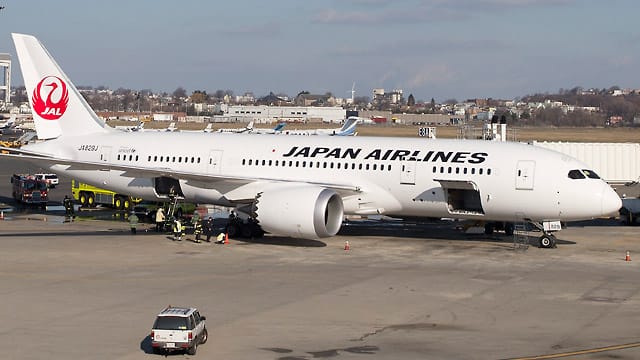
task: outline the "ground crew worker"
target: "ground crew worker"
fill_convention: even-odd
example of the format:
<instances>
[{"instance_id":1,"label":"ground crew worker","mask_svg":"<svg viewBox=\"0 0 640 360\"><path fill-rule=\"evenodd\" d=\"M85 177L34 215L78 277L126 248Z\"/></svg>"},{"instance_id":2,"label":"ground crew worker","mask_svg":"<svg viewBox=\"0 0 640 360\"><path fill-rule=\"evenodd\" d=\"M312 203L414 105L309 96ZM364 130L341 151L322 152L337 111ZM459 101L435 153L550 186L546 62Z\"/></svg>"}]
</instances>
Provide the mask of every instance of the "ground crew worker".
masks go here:
<instances>
[{"instance_id":1,"label":"ground crew worker","mask_svg":"<svg viewBox=\"0 0 640 360\"><path fill-rule=\"evenodd\" d=\"M208 217L204 224L204 233L206 236L206 241L210 243L210 239L213 235L214 228L213 230L214 224L213 219L212 217Z\"/></svg>"},{"instance_id":2,"label":"ground crew worker","mask_svg":"<svg viewBox=\"0 0 640 360\"><path fill-rule=\"evenodd\" d=\"M136 231L139 219L137 215L132 211L129 216L129 221L131 230L131 234L134 235L136 234Z\"/></svg>"},{"instance_id":3,"label":"ground crew worker","mask_svg":"<svg viewBox=\"0 0 640 360\"><path fill-rule=\"evenodd\" d=\"M200 217L197 211L194 211L194 212L191 219L191 225L193 226L195 239L194 241L197 243L201 242L200 241L200 235L202 232L202 227L200 221Z\"/></svg>"},{"instance_id":4,"label":"ground crew worker","mask_svg":"<svg viewBox=\"0 0 640 360\"><path fill-rule=\"evenodd\" d=\"M63 205L65 209L65 215L68 217L72 218L74 215L73 203L72 202L68 195L65 195L63 202Z\"/></svg>"},{"instance_id":5,"label":"ground crew worker","mask_svg":"<svg viewBox=\"0 0 640 360\"><path fill-rule=\"evenodd\" d=\"M216 239L216 243L219 244L224 244L225 240L225 233L221 232L222 233L219 233Z\"/></svg>"},{"instance_id":6,"label":"ground crew worker","mask_svg":"<svg viewBox=\"0 0 640 360\"><path fill-rule=\"evenodd\" d=\"M181 241L182 239L181 235L182 233L182 225L179 219L180 218L175 217L173 222L173 226L174 240Z\"/></svg>"},{"instance_id":7,"label":"ground crew worker","mask_svg":"<svg viewBox=\"0 0 640 360\"><path fill-rule=\"evenodd\" d=\"M164 226L165 218L164 209L163 207L159 207L156 212L155 218L156 226L156 232L163 232L164 230Z\"/></svg>"}]
</instances>

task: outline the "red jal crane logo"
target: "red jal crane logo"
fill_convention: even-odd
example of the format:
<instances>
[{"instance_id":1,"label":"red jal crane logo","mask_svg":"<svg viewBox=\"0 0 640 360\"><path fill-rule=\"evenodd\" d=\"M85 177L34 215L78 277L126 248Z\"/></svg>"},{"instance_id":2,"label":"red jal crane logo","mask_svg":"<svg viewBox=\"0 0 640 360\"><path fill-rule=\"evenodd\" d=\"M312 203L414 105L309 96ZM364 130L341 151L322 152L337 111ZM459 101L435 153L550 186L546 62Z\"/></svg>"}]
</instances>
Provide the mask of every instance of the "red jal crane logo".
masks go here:
<instances>
[{"instance_id":1,"label":"red jal crane logo","mask_svg":"<svg viewBox=\"0 0 640 360\"><path fill-rule=\"evenodd\" d=\"M39 82L33 92L32 99L33 109L41 118L48 120L55 120L60 118L65 113L68 104L69 96L66 84L63 80L55 76L46 76Z\"/></svg>"}]
</instances>

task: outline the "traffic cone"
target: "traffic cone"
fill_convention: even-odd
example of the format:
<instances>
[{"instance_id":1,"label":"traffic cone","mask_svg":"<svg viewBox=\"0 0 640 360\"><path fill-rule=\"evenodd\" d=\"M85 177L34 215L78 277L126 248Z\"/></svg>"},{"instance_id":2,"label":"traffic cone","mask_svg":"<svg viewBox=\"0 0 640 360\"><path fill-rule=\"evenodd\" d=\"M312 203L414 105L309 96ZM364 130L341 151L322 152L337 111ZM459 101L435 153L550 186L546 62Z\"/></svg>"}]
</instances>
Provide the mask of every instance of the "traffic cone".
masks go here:
<instances>
[{"instance_id":1,"label":"traffic cone","mask_svg":"<svg viewBox=\"0 0 640 360\"><path fill-rule=\"evenodd\" d=\"M350 249L350 245L348 240L346 241L345 242L344 249L345 251L349 251Z\"/></svg>"},{"instance_id":2,"label":"traffic cone","mask_svg":"<svg viewBox=\"0 0 640 360\"><path fill-rule=\"evenodd\" d=\"M225 237L224 244L229 244L229 240L228 233L225 233Z\"/></svg>"},{"instance_id":3,"label":"traffic cone","mask_svg":"<svg viewBox=\"0 0 640 360\"><path fill-rule=\"evenodd\" d=\"M626 254L625 261L631 261L630 255L630 251L626 251Z\"/></svg>"}]
</instances>

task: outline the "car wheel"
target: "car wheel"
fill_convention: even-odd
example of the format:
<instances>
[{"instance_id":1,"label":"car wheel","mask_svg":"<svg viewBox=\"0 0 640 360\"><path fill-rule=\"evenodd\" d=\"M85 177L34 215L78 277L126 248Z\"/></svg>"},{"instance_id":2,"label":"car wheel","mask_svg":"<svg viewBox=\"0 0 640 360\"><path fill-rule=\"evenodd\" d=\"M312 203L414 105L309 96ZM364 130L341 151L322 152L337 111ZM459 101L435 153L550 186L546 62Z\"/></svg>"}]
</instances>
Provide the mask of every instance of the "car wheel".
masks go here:
<instances>
[{"instance_id":1,"label":"car wheel","mask_svg":"<svg viewBox=\"0 0 640 360\"><path fill-rule=\"evenodd\" d=\"M193 346L187 350L187 353L190 355L196 355L198 343L196 342L194 342Z\"/></svg>"},{"instance_id":2,"label":"car wheel","mask_svg":"<svg viewBox=\"0 0 640 360\"><path fill-rule=\"evenodd\" d=\"M207 342L208 338L208 332L206 328L205 327L202 334L201 343L201 344L205 344Z\"/></svg>"}]
</instances>

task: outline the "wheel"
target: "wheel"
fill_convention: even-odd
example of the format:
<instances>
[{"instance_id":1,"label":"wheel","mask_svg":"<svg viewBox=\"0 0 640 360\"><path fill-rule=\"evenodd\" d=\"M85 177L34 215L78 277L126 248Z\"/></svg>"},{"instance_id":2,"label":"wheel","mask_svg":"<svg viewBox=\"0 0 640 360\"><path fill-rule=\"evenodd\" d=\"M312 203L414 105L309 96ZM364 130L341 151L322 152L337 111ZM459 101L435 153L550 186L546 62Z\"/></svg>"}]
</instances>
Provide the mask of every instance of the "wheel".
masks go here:
<instances>
[{"instance_id":1,"label":"wheel","mask_svg":"<svg viewBox=\"0 0 640 360\"><path fill-rule=\"evenodd\" d=\"M88 197L86 193L85 192L81 192L79 198L79 200L81 204L83 207L87 207L88 205Z\"/></svg>"},{"instance_id":2,"label":"wheel","mask_svg":"<svg viewBox=\"0 0 640 360\"><path fill-rule=\"evenodd\" d=\"M252 231L252 237L255 238L261 238L263 237L265 233L263 229L260 226L256 225Z\"/></svg>"},{"instance_id":3,"label":"wheel","mask_svg":"<svg viewBox=\"0 0 640 360\"><path fill-rule=\"evenodd\" d=\"M123 204L122 199L121 197L116 197L114 201L114 207L117 209L122 209Z\"/></svg>"},{"instance_id":4,"label":"wheel","mask_svg":"<svg viewBox=\"0 0 640 360\"><path fill-rule=\"evenodd\" d=\"M229 238L234 238L238 235L239 231L238 226L235 224L229 224L226 229L227 235L228 233Z\"/></svg>"},{"instance_id":5,"label":"wheel","mask_svg":"<svg viewBox=\"0 0 640 360\"><path fill-rule=\"evenodd\" d=\"M555 242L556 244L555 237L554 239L553 235L548 235L546 234L540 237L540 247L543 248L551 248L555 247Z\"/></svg>"},{"instance_id":6,"label":"wheel","mask_svg":"<svg viewBox=\"0 0 640 360\"><path fill-rule=\"evenodd\" d=\"M187 350L187 353L190 355L196 355L198 343L196 342L198 341L194 342L193 346Z\"/></svg>"},{"instance_id":7,"label":"wheel","mask_svg":"<svg viewBox=\"0 0 640 360\"><path fill-rule=\"evenodd\" d=\"M510 222L508 222L504 224L504 230L506 235L508 236L512 236L514 233L514 224Z\"/></svg>"},{"instance_id":8,"label":"wheel","mask_svg":"<svg viewBox=\"0 0 640 360\"><path fill-rule=\"evenodd\" d=\"M242 224L240 227L240 236L243 238L251 238L252 234L252 228L250 224Z\"/></svg>"},{"instance_id":9,"label":"wheel","mask_svg":"<svg viewBox=\"0 0 640 360\"><path fill-rule=\"evenodd\" d=\"M95 205L95 199L93 194L91 193L89 193L87 201L87 205L90 207L94 207Z\"/></svg>"},{"instance_id":10,"label":"wheel","mask_svg":"<svg viewBox=\"0 0 640 360\"><path fill-rule=\"evenodd\" d=\"M493 234L494 230L494 224L492 223L486 223L484 232L486 235L490 235Z\"/></svg>"},{"instance_id":11,"label":"wheel","mask_svg":"<svg viewBox=\"0 0 640 360\"><path fill-rule=\"evenodd\" d=\"M130 199L127 197L123 199L123 209L127 211L128 211L132 208L132 204Z\"/></svg>"},{"instance_id":12,"label":"wheel","mask_svg":"<svg viewBox=\"0 0 640 360\"><path fill-rule=\"evenodd\" d=\"M200 343L203 344L205 344L207 342L208 338L208 332L206 328L206 326L203 330L203 331Z\"/></svg>"}]
</instances>

